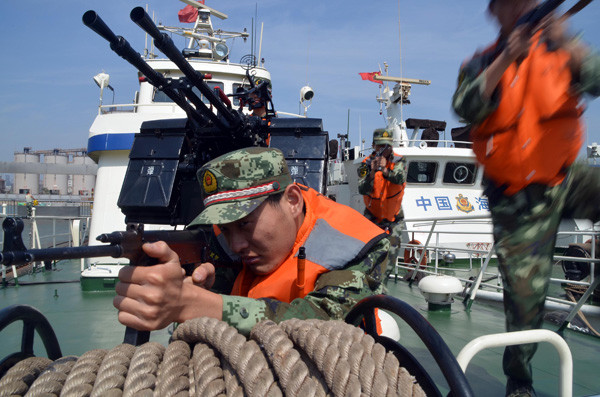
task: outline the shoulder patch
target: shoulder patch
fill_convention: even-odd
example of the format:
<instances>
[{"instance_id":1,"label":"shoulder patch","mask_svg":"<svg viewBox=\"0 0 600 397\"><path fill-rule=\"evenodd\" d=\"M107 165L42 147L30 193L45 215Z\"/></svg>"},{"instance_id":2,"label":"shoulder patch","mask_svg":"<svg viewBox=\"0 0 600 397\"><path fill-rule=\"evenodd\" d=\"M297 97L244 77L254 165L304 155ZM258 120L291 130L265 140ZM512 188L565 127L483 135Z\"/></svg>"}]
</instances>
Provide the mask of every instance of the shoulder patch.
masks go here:
<instances>
[{"instance_id":1,"label":"shoulder patch","mask_svg":"<svg viewBox=\"0 0 600 397\"><path fill-rule=\"evenodd\" d=\"M367 165L363 163L357 170L359 178L362 178L366 177L367 173L368 173L368 169Z\"/></svg>"}]
</instances>

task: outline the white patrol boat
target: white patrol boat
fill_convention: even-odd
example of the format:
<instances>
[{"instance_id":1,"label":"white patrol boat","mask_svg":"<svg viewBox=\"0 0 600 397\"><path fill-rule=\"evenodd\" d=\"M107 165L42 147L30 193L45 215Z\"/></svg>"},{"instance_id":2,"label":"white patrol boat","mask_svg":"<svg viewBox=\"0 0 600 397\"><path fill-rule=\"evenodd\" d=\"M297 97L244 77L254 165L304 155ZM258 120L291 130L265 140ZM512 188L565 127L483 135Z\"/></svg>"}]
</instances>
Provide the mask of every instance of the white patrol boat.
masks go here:
<instances>
[{"instance_id":1,"label":"white patrol boat","mask_svg":"<svg viewBox=\"0 0 600 397\"><path fill-rule=\"evenodd\" d=\"M445 137L446 122L426 119L403 119L403 106L410 103L409 98L412 84L430 85L430 80L411 79L379 75L377 79L383 81L377 100L386 111L387 130L393 133L395 155L404 157L407 165L407 181L402 206L406 218L407 229L402 238L403 245L410 242L405 259L418 257L420 250L414 253L413 246L427 244L428 248L435 247L439 258L428 255L427 261L441 259L444 254L447 260L469 260L474 251L489 251L493 242L491 235L491 223L487 197L483 196L482 169L478 166L468 138L467 127L454 128L450 140ZM342 158L330 165L331 171L328 189L329 196L362 212L364 208L363 196L358 193L358 167L371 152L371 148L350 148L348 142L342 142ZM434 234L429 235L433 225L435 227Z\"/></svg>"},{"instance_id":2,"label":"white patrol boat","mask_svg":"<svg viewBox=\"0 0 600 397\"><path fill-rule=\"evenodd\" d=\"M386 111L386 129L394 134L394 155L404 157L407 165L407 180L402 204L406 225L401 244L404 251L391 271L393 277L406 279L412 282L428 274L437 275L443 274L455 276L461 282L453 293L462 293L470 306L475 296L485 299L502 301L502 282L497 268L488 199L484 194L483 168L478 165L469 138L468 126L452 128L449 140L445 137L446 122L437 120L403 118L403 106L408 103L412 84L430 85L430 81L387 76L387 63L385 75L376 75L376 79L382 81L377 101ZM597 306L585 304L593 292L600 298L600 289L592 270L598 254L591 241L598 238L597 230L589 220L566 219L561 222L555 248L555 267L546 307L550 309L570 311L578 298L583 313L597 317L600 313ZM371 154L372 148L351 147L346 136L341 136L341 159L331 160L327 194L330 198L350 206L362 213L365 207L362 195L358 193L358 169L365 158ZM569 295L569 289L580 290L574 297ZM412 271L418 264L419 272ZM449 286L440 284L442 290ZM582 293L588 289L588 293L582 297Z\"/></svg>"}]
</instances>

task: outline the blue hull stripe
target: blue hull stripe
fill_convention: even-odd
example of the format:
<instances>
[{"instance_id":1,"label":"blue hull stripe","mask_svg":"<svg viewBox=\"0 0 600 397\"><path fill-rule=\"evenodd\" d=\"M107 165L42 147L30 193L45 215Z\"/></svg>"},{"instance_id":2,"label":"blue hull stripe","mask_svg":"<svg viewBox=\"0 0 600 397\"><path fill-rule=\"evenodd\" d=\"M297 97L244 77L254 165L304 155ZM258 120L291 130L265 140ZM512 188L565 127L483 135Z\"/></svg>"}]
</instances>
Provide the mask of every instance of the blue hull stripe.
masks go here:
<instances>
[{"instance_id":1,"label":"blue hull stripe","mask_svg":"<svg viewBox=\"0 0 600 397\"><path fill-rule=\"evenodd\" d=\"M136 133L120 133L118 134L102 134L93 136L88 139L88 149L87 147L88 154L96 151L119 150L130 150L132 146L135 134Z\"/></svg>"}]
</instances>

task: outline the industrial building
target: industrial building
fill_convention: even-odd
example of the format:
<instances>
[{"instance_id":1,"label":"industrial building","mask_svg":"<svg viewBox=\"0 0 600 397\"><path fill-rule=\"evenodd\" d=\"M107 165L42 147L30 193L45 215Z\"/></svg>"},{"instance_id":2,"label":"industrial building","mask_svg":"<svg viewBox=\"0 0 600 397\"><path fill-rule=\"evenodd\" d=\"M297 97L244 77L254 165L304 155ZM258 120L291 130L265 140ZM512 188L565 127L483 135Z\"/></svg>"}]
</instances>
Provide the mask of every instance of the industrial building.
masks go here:
<instances>
[{"instance_id":1,"label":"industrial building","mask_svg":"<svg viewBox=\"0 0 600 397\"><path fill-rule=\"evenodd\" d=\"M59 196L78 196L82 198L92 196L96 177L97 166L93 160L88 157L86 149L69 149L35 150L30 147L25 147L22 151L14 153L14 163L0 163L0 173L14 174L13 185L9 193L16 194L23 194Z\"/></svg>"}]
</instances>

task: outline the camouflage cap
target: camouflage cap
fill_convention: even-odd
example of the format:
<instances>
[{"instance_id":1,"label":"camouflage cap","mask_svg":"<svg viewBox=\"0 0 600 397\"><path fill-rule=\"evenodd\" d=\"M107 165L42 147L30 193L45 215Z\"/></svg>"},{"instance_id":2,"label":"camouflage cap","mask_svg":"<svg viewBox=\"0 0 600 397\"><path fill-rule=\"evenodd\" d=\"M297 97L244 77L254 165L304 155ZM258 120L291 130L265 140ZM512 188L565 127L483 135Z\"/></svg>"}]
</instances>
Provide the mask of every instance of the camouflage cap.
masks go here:
<instances>
[{"instance_id":1,"label":"camouflage cap","mask_svg":"<svg viewBox=\"0 0 600 397\"><path fill-rule=\"evenodd\" d=\"M373 133L373 143L374 145L378 145L393 144L393 137L392 132L384 128L378 128L380 129L376 129Z\"/></svg>"},{"instance_id":2,"label":"camouflage cap","mask_svg":"<svg viewBox=\"0 0 600 397\"><path fill-rule=\"evenodd\" d=\"M212 160L204 165L196 174L201 187L203 201L205 208L187 227L203 224L223 224L236 221L248 215L262 203L270 195L282 192L292 181L283 153L277 149L260 147L250 147L231 152Z\"/></svg>"}]
</instances>

